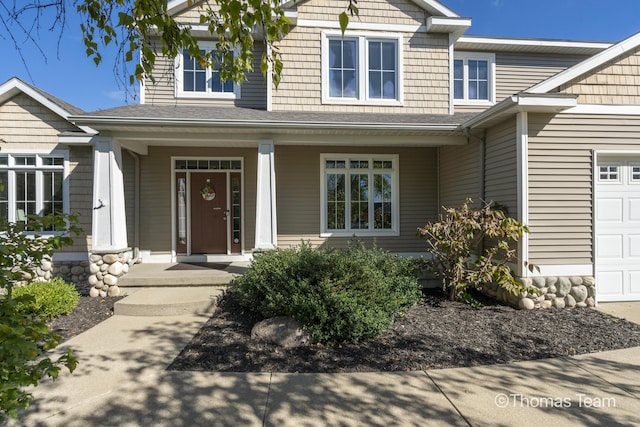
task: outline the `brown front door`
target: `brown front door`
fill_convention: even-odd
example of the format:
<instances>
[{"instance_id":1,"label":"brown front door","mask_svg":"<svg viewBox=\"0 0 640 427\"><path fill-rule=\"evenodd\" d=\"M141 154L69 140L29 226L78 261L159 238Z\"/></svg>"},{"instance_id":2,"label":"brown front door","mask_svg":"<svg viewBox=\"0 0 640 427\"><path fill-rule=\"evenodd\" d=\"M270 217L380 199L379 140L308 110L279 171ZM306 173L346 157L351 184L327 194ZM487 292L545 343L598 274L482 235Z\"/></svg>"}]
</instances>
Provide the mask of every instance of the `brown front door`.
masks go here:
<instances>
[{"instance_id":1,"label":"brown front door","mask_svg":"<svg viewBox=\"0 0 640 427\"><path fill-rule=\"evenodd\" d=\"M227 204L227 192L226 173L191 173L191 254L227 254L227 218L229 214Z\"/></svg>"}]
</instances>

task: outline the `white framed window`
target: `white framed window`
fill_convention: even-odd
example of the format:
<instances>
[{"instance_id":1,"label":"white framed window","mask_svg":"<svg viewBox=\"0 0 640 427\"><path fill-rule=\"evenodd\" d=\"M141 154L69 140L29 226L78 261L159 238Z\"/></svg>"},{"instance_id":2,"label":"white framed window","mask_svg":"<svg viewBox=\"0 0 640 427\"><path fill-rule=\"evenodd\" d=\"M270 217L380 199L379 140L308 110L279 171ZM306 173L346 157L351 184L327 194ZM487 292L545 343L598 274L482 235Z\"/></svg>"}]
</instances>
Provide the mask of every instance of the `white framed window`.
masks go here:
<instances>
[{"instance_id":1,"label":"white framed window","mask_svg":"<svg viewBox=\"0 0 640 427\"><path fill-rule=\"evenodd\" d=\"M614 182L616 183L621 181L621 177L620 168L618 165L599 165L598 180L601 182Z\"/></svg>"},{"instance_id":2,"label":"white framed window","mask_svg":"<svg viewBox=\"0 0 640 427\"><path fill-rule=\"evenodd\" d=\"M201 53L211 52L215 63L214 67L202 67L185 49L175 60L175 68L176 96L184 98L209 98L236 99L240 98L240 86L229 80L223 82L220 77L220 66L219 62L220 56L215 53L215 43L211 42L200 42Z\"/></svg>"},{"instance_id":3,"label":"white framed window","mask_svg":"<svg viewBox=\"0 0 640 427\"><path fill-rule=\"evenodd\" d=\"M493 105L495 102L495 54L478 53L468 52L456 52L454 56L452 78L452 87L454 103L460 105L469 104L474 105Z\"/></svg>"},{"instance_id":4,"label":"white framed window","mask_svg":"<svg viewBox=\"0 0 640 427\"><path fill-rule=\"evenodd\" d=\"M399 206L398 155L365 155L321 154L321 233L322 237L337 236L399 236Z\"/></svg>"},{"instance_id":5,"label":"white framed window","mask_svg":"<svg viewBox=\"0 0 640 427\"><path fill-rule=\"evenodd\" d=\"M323 103L332 104L351 104L402 105L403 91L402 66L402 39L401 35L385 34L354 34L348 33L343 37L340 32L322 32L322 95Z\"/></svg>"},{"instance_id":6,"label":"white framed window","mask_svg":"<svg viewBox=\"0 0 640 427\"><path fill-rule=\"evenodd\" d=\"M0 180L3 184L0 190L0 217L10 222L17 222L26 221L29 214L45 215L53 213L68 213L68 185L67 172L68 156L67 152L56 151L49 153L0 153Z\"/></svg>"},{"instance_id":7,"label":"white framed window","mask_svg":"<svg viewBox=\"0 0 640 427\"><path fill-rule=\"evenodd\" d=\"M633 183L640 183L640 165L636 165L632 164L630 166L630 181Z\"/></svg>"}]
</instances>

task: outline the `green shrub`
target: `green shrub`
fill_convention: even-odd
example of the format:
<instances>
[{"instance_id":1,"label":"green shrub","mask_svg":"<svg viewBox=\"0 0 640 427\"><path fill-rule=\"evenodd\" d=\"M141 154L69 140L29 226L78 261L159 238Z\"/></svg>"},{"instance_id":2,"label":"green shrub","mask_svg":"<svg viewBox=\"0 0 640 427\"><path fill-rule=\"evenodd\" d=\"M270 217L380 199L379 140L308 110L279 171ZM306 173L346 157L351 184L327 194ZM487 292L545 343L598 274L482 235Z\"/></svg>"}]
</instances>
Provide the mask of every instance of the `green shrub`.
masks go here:
<instances>
[{"instance_id":1,"label":"green shrub","mask_svg":"<svg viewBox=\"0 0 640 427\"><path fill-rule=\"evenodd\" d=\"M47 318L54 318L72 311L76 306L80 297L74 285L66 283L61 279L54 279L47 282L35 282L25 286L13 288L13 296L19 304L17 306L19 311L31 314L38 317ZM29 296L32 298L20 298L25 296Z\"/></svg>"},{"instance_id":2,"label":"green shrub","mask_svg":"<svg viewBox=\"0 0 640 427\"><path fill-rule=\"evenodd\" d=\"M490 283L496 283L510 293L515 295L527 291L538 292L534 289L525 287L514 278L508 264L516 260L515 244L522 235L529 232L528 228L514 219L506 216L504 209L487 204L480 208L471 208L472 200L468 198L461 207L445 209L445 214L441 216L439 221L428 224L418 230L419 234L427 240L428 251L433 257L424 262L427 270L439 276L443 284L443 289L451 300L461 300L467 302L474 302L468 290L473 289L480 290Z\"/></svg>"},{"instance_id":3,"label":"green shrub","mask_svg":"<svg viewBox=\"0 0 640 427\"><path fill-rule=\"evenodd\" d=\"M416 304L421 294L414 263L379 249L366 249L360 245L350 245L348 250L312 249L307 243L296 249L280 249L257 254L249 271L235 281L241 304L245 307L266 317L289 316L302 323L313 339L320 342L356 342L379 335L390 327L397 313Z\"/></svg>"}]
</instances>

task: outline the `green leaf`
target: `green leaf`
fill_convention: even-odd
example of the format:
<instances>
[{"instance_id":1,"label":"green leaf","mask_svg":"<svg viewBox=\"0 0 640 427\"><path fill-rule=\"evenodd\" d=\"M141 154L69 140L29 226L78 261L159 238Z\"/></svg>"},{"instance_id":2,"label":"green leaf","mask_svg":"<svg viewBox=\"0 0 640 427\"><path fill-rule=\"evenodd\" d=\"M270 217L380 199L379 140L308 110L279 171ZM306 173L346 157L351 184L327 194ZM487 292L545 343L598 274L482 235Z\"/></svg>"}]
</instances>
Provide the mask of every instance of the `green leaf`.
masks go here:
<instances>
[{"instance_id":1,"label":"green leaf","mask_svg":"<svg viewBox=\"0 0 640 427\"><path fill-rule=\"evenodd\" d=\"M342 34L343 36L349 24L349 17L347 13L343 11L339 16L339 21Z\"/></svg>"}]
</instances>

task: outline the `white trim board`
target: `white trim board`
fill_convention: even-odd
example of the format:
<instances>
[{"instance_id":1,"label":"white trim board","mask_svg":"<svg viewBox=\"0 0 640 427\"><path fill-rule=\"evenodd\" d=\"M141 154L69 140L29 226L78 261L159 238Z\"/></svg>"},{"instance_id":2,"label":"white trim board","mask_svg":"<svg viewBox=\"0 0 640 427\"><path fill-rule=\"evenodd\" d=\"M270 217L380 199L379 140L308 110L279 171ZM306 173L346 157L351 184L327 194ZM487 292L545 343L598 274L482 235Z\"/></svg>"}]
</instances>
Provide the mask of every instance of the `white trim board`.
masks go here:
<instances>
[{"instance_id":1,"label":"white trim board","mask_svg":"<svg viewBox=\"0 0 640 427\"><path fill-rule=\"evenodd\" d=\"M609 105L587 104L579 104L576 106L560 112L558 114L585 114L618 115L640 115L640 105Z\"/></svg>"},{"instance_id":2,"label":"white trim board","mask_svg":"<svg viewBox=\"0 0 640 427\"><path fill-rule=\"evenodd\" d=\"M593 264L579 264L575 265L537 265L540 271L534 270L534 272L530 273L528 277L543 277L556 276L554 277L562 276L566 277L577 276L588 276L590 277L594 275L594 268Z\"/></svg>"}]
</instances>

